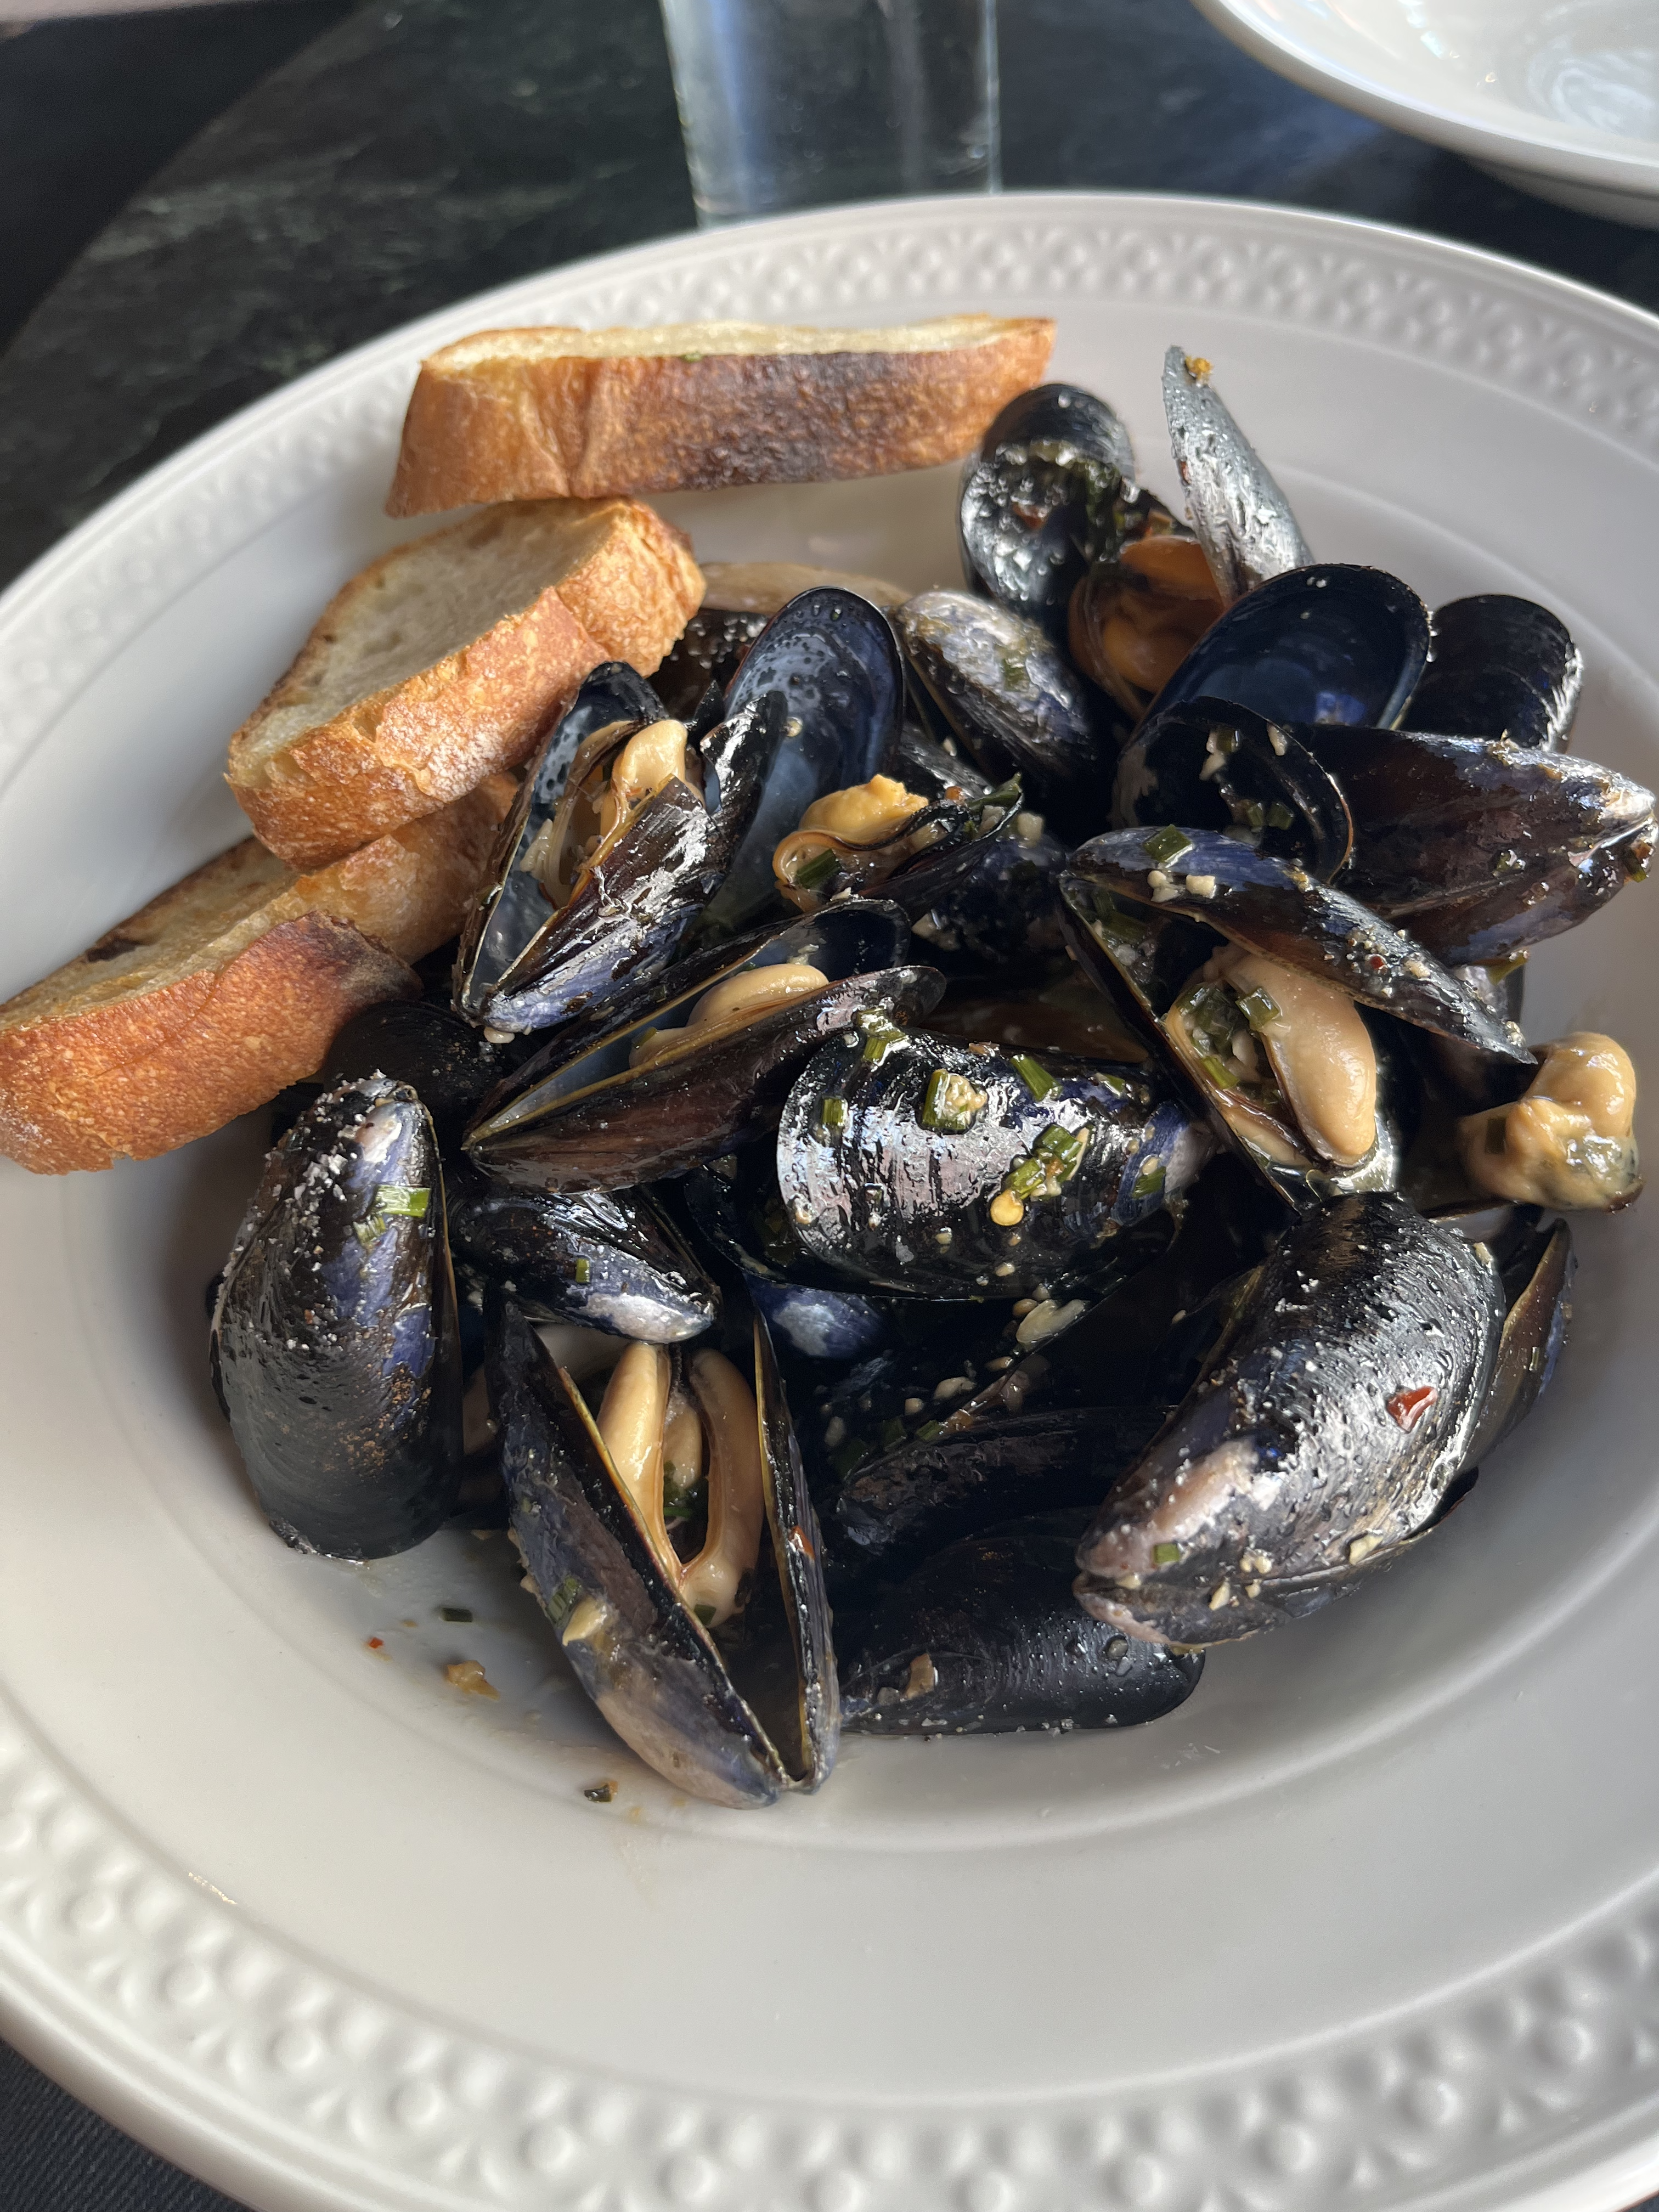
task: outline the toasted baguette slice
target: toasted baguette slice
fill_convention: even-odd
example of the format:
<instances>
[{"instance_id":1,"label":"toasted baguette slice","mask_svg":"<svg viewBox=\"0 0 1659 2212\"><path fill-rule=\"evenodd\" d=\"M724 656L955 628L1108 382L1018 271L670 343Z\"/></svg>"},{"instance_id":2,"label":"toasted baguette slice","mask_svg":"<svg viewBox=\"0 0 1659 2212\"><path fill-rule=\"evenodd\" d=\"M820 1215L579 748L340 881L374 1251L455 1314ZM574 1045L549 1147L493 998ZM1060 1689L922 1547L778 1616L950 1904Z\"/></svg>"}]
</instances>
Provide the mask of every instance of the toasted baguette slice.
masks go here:
<instances>
[{"instance_id":1,"label":"toasted baguette slice","mask_svg":"<svg viewBox=\"0 0 1659 2212\"><path fill-rule=\"evenodd\" d=\"M0 1151L39 1173L105 1168L118 1157L149 1158L214 1130L318 1067L340 1025L366 1006L419 992L409 964L455 933L487 863L497 824L513 797L511 780L497 776L446 810L400 830L319 873L298 877L252 838L213 860L118 925L87 951L0 1007Z\"/></svg>"},{"instance_id":2,"label":"toasted baguette slice","mask_svg":"<svg viewBox=\"0 0 1659 2212\"><path fill-rule=\"evenodd\" d=\"M726 322L592 331L561 327L483 331L445 348L422 363L410 404L387 512L405 516L477 501L862 477L933 465L968 453L1004 404L1042 378L1055 326L1042 317L1004 321L977 313L883 329L833 330Z\"/></svg>"},{"instance_id":3,"label":"toasted baguette slice","mask_svg":"<svg viewBox=\"0 0 1659 2212\"><path fill-rule=\"evenodd\" d=\"M615 658L651 674L702 599L702 580L683 535L637 502L555 501L495 508L392 551L351 580L330 604L292 667L230 741L228 781L264 842L295 867L319 866L459 797L491 773L518 767L592 667Z\"/></svg>"}]
</instances>

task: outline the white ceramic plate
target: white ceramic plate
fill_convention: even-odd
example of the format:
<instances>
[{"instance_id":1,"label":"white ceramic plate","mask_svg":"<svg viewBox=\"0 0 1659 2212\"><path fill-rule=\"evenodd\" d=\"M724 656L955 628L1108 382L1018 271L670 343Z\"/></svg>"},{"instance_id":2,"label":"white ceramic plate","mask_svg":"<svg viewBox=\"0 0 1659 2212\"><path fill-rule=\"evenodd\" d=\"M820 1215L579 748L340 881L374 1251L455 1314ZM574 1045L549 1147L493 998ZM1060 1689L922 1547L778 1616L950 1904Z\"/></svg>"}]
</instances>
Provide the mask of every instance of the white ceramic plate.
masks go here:
<instances>
[{"instance_id":1,"label":"white ceramic plate","mask_svg":"<svg viewBox=\"0 0 1659 2212\"><path fill-rule=\"evenodd\" d=\"M298 1559L261 1524L207 1390L201 1301L252 1177L260 1133L243 1126L162 1162L56 1182L0 1172L0 2027L123 2125L266 2211L675 2207L811 2212L1332 2212L1332 2207L1613 2208L1659 2183L1659 1536L1651 1396L1659 1246L1641 1213L1585 1224L1577 1328L1552 1397L1422 1557L1312 1620L1216 1656L1190 1704L1155 1727L1112 1736L848 1746L822 1796L741 1815L678 1801L606 1737L565 1680L498 1539L448 1532L407 1559L358 1571ZM19 987L239 833L218 774L224 737L284 664L334 586L397 534L379 511L416 359L481 323L750 315L854 322L980 308L1057 316L1056 368L1122 404L1158 489L1173 494L1158 397L1165 343L1201 349L1291 495L1321 556L1384 562L1434 600L1483 587L1530 592L1563 611L1589 659L1580 750L1659 781L1653 540L1659 497L1659 324L1572 286L1425 239L1280 210L1170 199L1011 197L831 212L658 245L541 277L428 319L279 392L165 465L54 551L0 604L0 988ZM927 583L952 575L951 472L666 501L708 556L785 555ZM1529 1005L1537 1031L1607 1025L1659 1067L1659 892L1645 890L1538 957ZM449 1690L440 1666L483 1658L500 1703Z\"/></svg>"},{"instance_id":2,"label":"white ceramic plate","mask_svg":"<svg viewBox=\"0 0 1659 2212\"><path fill-rule=\"evenodd\" d=\"M1513 185L1582 210L1646 227L1659 227L1659 15L1651 0L1194 0L1204 14L1250 53L1296 82L1402 131L1462 153Z\"/></svg>"}]
</instances>

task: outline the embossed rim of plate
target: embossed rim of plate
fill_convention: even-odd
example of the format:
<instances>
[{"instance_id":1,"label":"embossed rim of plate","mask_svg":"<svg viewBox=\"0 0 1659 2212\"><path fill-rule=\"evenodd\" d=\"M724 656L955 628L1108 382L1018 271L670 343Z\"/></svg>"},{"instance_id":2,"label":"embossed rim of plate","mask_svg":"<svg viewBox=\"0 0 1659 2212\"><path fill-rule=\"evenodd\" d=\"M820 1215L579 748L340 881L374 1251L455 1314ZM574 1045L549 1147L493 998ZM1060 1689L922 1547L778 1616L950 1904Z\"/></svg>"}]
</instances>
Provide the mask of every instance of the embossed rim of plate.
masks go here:
<instances>
[{"instance_id":1,"label":"embossed rim of plate","mask_svg":"<svg viewBox=\"0 0 1659 2212\"><path fill-rule=\"evenodd\" d=\"M1594 1916L1471 1986L1354 2027L1316 2047L1291 2046L1222 2076L1127 2084L1079 2102L961 2112L766 2107L550 2072L520 2049L473 2038L249 1923L145 1846L91 1774L76 1773L0 1704L0 1899L21 1905L0 1916L0 2014L19 2047L153 2146L273 2212L327 2205L381 2212L503 2204L737 2208L757 2202L830 2212L1070 2212L1073 2206L1249 2204L1261 2212L1322 2212L1333 2202L1581 2212L1629 2202L1659 2179L1659 1882L1607 1897ZM777 316L852 312L878 292L910 309L1018 274L1032 306L1061 309L1073 286L1097 299L1153 282L1160 304L1213 302L1288 334L1313 323L1397 353L1433 355L1659 463L1659 324L1600 295L1498 259L1398 231L1250 204L1102 195L1031 195L838 210L641 247L507 286L386 337L261 402L166 464L70 537L0 600L0 778L14 774L69 698L169 596L307 491L344 453L392 446L413 363L433 347L488 320L669 315L684 299L763 285ZM1596 2037L1616 2076L1590 2106L1557 2086ZM340 2115L374 2110L379 2144L344 2139ZM327 2097L311 2100L296 2081L325 2057Z\"/></svg>"},{"instance_id":2,"label":"embossed rim of plate","mask_svg":"<svg viewBox=\"0 0 1659 2212\"><path fill-rule=\"evenodd\" d=\"M1467 107L1413 99L1371 74L1320 53L1290 31L1263 0L1193 0L1207 20L1252 57L1304 88L1412 135L1441 143L1478 161L1499 164L1643 200L1659 197L1659 153L1620 152L1586 130L1527 118L1521 108L1509 105L1501 112L1514 118L1508 125ZM1358 63L1362 46L1355 36L1352 47Z\"/></svg>"}]
</instances>

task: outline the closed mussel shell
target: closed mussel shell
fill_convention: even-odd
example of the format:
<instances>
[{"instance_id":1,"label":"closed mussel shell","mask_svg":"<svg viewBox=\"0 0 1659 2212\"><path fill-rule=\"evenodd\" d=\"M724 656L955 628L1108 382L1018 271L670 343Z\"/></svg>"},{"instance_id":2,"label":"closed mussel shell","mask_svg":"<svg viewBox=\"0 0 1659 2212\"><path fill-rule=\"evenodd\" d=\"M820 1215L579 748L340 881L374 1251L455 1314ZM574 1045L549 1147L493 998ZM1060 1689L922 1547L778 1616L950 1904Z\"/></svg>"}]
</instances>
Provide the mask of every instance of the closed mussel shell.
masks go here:
<instances>
[{"instance_id":1,"label":"closed mussel shell","mask_svg":"<svg viewBox=\"0 0 1659 2212\"><path fill-rule=\"evenodd\" d=\"M1503 738L1519 744L1559 753L1567 747L1583 683L1583 654L1558 617L1535 602L1506 594L1478 594L1445 604L1433 611L1431 659L1401 720L1403 728L1471 737Z\"/></svg>"},{"instance_id":2,"label":"closed mussel shell","mask_svg":"<svg viewBox=\"0 0 1659 2212\"><path fill-rule=\"evenodd\" d=\"M937 590L921 592L894 611L893 621L918 685L932 711L984 772L1000 781L1018 775L1030 804L1054 817L1069 836L1085 835L1108 819L1109 774L1116 742L1105 702L1089 692L1039 626L1008 608L965 592Z\"/></svg>"},{"instance_id":3,"label":"closed mussel shell","mask_svg":"<svg viewBox=\"0 0 1659 2212\"><path fill-rule=\"evenodd\" d=\"M973 1735L1127 1726L1154 1719L1181 1705L1198 1684L1203 1656L1135 1639L1079 1612L1068 1588L1072 1558L1087 1514L1060 1510L1012 1521L951 1545L885 1595L854 1631L842 1656L844 1723L851 1731L883 1735Z\"/></svg>"},{"instance_id":4,"label":"closed mussel shell","mask_svg":"<svg viewBox=\"0 0 1659 2212\"><path fill-rule=\"evenodd\" d=\"M461 1361L437 1146L429 1115L409 1087L374 1077L344 1081L322 1095L273 1151L232 1249L213 1316L212 1357L216 1387L262 1509L279 1534L299 1548L349 1559L378 1558L408 1548L434 1532L452 1508L461 1476Z\"/></svg>"},{"instance_id":5,"label":"closed mussel shell","mask_svg":"<svg viewBox=\"0 0 1659 2212\"><path fill-rule=\"evenodd\" d=\"M647 725L669 713L654 690L623 661L604 663L586 677L568 711L551 726L526 773L514 805L501 825L491 861L459 939L453 986L456 1008L474 1019L480 1018L498 983L550 917L550 905L537 878L521 866L529 849L551 820L563 795L568 772L580 746L601 729L615 724Z\"/></svg>"},{"instance_id":6,"label":"closed mussel shell","mask_svg":"<svg viewBox=\"0 0 1659 2212\"><path fill-rule=\"evenodd\" d=\"M1286 572L1249 592L1207 629L1160 691L1152 712L1203 698L1219 698L1253 710L1273 722L1320 722L1389 726L1398 719L1418 684L1426 661L1429 640L1428 611L1407 586L1382 570L1341 564L1317 564Z\"/></svg>"},{"instance_id":7,"label":"closed mussel shell","mask_svg":"<svg viewBox=\"0 0 1659 2212\"><path fill-rule=\"evenodd\" d=\"M1495 962L1576 926L1646 867L1654 843L1654 795L1645 788L1596 763L1504 739L1389 730L1304 727L1294 733L1339 783L1352 814L1355 842L1342 887L1353 897L1406 928L1449 964Z\"/></svg>"},{"instance_id":8,"label":"closed mussel shell","mask_svg":"<svg viewBox=\"0 0 1659 2212\"><path fill-rule=\"evenodd\" d=\"M643 1193L530 1189L484 1174L464 1159L451 1164L447 1178L449 1238L454 1262L465 1282L501 1287L535 1319L558 1319L640 1340L671 1344L696 1337L712 1327L719 1310L716 1288L671 1224Z\"/></svg>"},{"instance_id":9,"label":"closed mussel shell","mask_svg":"<svg viewBox=\"0 0 1659 2212\"><path fill-rule=\"evenodd\" d=\"M465 1140L471 1157L491 1174L546 1188L608 1189L647 1182L715 1158L774 1126L793 1080L823 1041L862 1012L913 1018L936 1002L944 983L933 970L904 963L907 925L895 908L850 902L799 921L724 969L697 961L695 983L586 1042L524 1071L529 1079L476 1125ZM829 980L732 1021L692 1022L707 994L743 977L804 968Z\"/></svg>"},{"instance_id":10,"label":"closed mussel shell","mask_svg":"<svg viewBox=\"0 0 1659 2212\"><path fill-rule=\"evenodd\" d=\"M976 457L965 465L959 497L957 528L967 583L1042 626L1057 644L1064 641L1067 605L1073 588L1095 559L1115 545L1122 527L1120 497L1133 471L1133 453L1126 428L1107 404L1078 387L1054 383L1017 395L990 425Z\"/></svg>"},{"instance_id":11,"label":"closed mussel shell","mask_svg":"<svg viewBox=\"0 0 1659 2212\"><path fill-rule=\"evenodd\" d=\"M752 1379L765 1514L757 1561L741 1588L739 1613L719 1632L703 1622L656 1549L604 1443L592 1410L513 1303L502 1298L492 1309L489 1384L501 1428L511 1530L532 1588L580 1685L617 1733L668 1783L690 1795L737 1809L769 1803L790 1789L818 1787L832 1766L839 1727L836 1675L817 1533L763 1324L740 1365Z\"/></svg>"},{"instance_id":12,"label":"closed mussel shell","mask_svg":"<svg viewBox=\"0 0 1659 2212\"><path fill-rule=\"evenodd\" d=\"M1298 1219L1261 1270L1231 1334L1217 1347L1175 1418L1109 1496L1078 1552L1079 1598L1095 1617L1139 1638L1199 1645L1238 1638L1316 1608L1392 1558L1431 1525L1468 1459L1498 1352L1506 1302L1498 1270L1485 1247L1421 1216L1393 1193L1344 1197Z\"/></svg>"},{"instance_id":13,"label":"closed mussel shell","mask_svg":"<svg viewBox=\"0 0 1659 2212\"><path fill-rule=\"evenodd\" d=\"M784 1111L777 1143L779 1187L796 1233L808 1252L849 1273L903 1292L945 1298L1021 1297L1086 1263L1101 1245L1180 1192L1197 1164L1188 1114L1138 1072L964 1046L950 1038L904 1033L879 1015L868 1014L824 1047L800 1077Z\"/></svg>"}]
</instances>

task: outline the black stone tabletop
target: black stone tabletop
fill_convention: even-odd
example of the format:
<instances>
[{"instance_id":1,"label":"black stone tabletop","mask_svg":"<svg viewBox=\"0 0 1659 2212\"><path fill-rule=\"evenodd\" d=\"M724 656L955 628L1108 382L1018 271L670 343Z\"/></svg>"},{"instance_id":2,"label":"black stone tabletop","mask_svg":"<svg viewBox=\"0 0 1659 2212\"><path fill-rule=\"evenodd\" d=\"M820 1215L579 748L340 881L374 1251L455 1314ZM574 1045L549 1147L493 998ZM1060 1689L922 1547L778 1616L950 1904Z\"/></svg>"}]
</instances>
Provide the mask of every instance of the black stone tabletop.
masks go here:
<instances>
[{"instance_id":1,"label":"black stone tabletop","mask_svg":"<svg viewBox=\"0 0 1659 2212\"><path fill-rule=\"evenodd\" d=\"M242 4L27 26L0 40L0 585L144 470L260 394L355 344L474 291L580 257L692 227L694 216L656 0L242 0ZM1179 0L1000 0L1004 173L1008 187L1160 190L1262 198L1411 226L1534 262L1659 309L1659 235L1570 213L1503 186L1465 163L1290 86L1239 53ZM229 2201L153 2159L0 2046L0 2212L226 2212Z\"/></svg>"}]
</instances>

